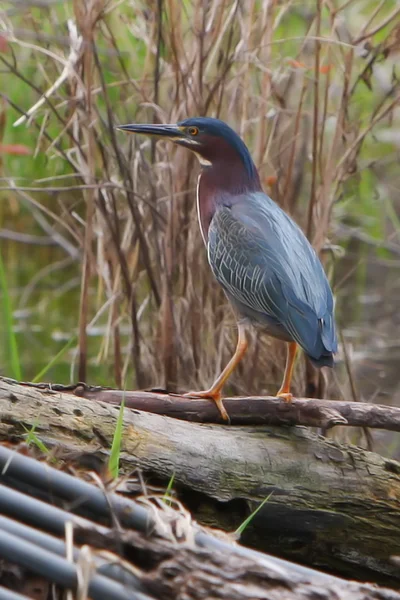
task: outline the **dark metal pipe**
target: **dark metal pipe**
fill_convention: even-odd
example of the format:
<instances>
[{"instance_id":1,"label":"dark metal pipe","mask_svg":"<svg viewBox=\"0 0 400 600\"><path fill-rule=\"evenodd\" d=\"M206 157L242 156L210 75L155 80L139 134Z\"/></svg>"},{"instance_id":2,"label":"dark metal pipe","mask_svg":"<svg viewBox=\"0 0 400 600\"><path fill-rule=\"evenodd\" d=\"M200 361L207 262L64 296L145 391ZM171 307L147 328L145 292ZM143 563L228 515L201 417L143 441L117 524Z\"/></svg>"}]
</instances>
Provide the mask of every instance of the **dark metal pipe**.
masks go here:
<instances>
[{"instance_id":1,"label":"dark metal pipe","mask_svg":"<svg viewBox=\"0 0 400 600\"><path fill-rule=\"evenodd\" d=\"M106 495L102 490L82 480L57 470L44 463L22 455L0 445L0 483L7 483L10 478L25 482L36 488L47 491L68 500L73 501L75 507L80 504L93 511L94 515L99 515L110 518L111 510L115 512L123 523L140 531L148 531L151 521L148 511L134 502L112 493Z\"/></svg>"},{"instance_id":2,"label":"dark metal pipe","mask_svg":"<svg viewBox=\"0 0 400 600\"><path fill-rule=\"evenodd\" d=\"M0 600L30 600L27 596L23 595L3 587L0 587Z\"/></svg>"},{"instance_id":3,"label":"dark metal pipe","mask_svg":"<svg viewBox=\"0 0 400 600\"><path fill-rule=\"evenodd\" d=\"M110 493L106 498L101 489L69 475L61 472L45 464L17 453L0 445L0 481L12 485L12 481L8 483L7 476L25 481L39 489L47 490L72 501L76 501L77 497L85 502L85 506L91 510L93 518L110 515L109 501L117 516L124 525L140 531L145 531L152 524L152 519L146 510L132 500L123 498L114 493ZM265 565L268 561L270 569L274 565L279 568L294 571L302 578L318 577L330 581L340 579L319 571L241 546L229 544L199 530L195 535L196 544L206 549L238 554L251 559L260 561ZM74 517L66 512L42 502L43 508L38 515L45 529L60 534L60 522L62 518L63 528L65 520L72 521L85 522L85 526L94 527L93 523L80 517ZM0 512L2 507L2 496L3 492L0 485ZM54 513L52 519L44 513L50 510ZM28 519L30 509L26 506L26 514ZM14 511L6 514L17 516ZM32 518L26 521L32 524ZM33 524L37 525L36 519Z\"/></svg>"},{"instance_id":4,"label":"dark metal pipe","mask_svg":"<svg viewBox=\"0 0 400 600\"><path fill-rule=\"evenodd\" d=\"M66 549L64 541L60 539L17 521L4 516L0 516L0 529L6 531L11 534L22 538L43 548L60 556L66 556ZM79 551L74 547L74 560L76 560Z\"/></svg>"},{"instance_id":5,"label":"dark metal pipe","mask_svg":"<svg viewBox=\"0 0 400 600\"><path fill-rule=\"evenodd\" d=\"M34 526L59 535L64 536L65 530L65 525L70 522L76 523L79 526L90 528L95 528L99 531L105 533L110 533L110 529L94 523L81 517L78 517L52 505L26 495L16 490L0 485L0 513L16 518Z\"/></svg>"},{"instance_id":6,"label":"dark metal pipe","mask_svg":"<svg viewBox=\"0 0 400 600\"><path fill-rule=\"evenodd\" d=\"M0 516L0 529L34 544L50 552L57 554L58 556L65 557L67 552L65 542L60 539L7 517ZM114 563L105 563L104 560L94 556L94 560L97 565L97 572L100 574L110 578L139 591L144 591L138 578L118 564ZM74 546L73 551L73 557L75 563L78 560L79 554L79 549Z\"/></svg>"},{"instance_id":7,"label":"dark metal pipe","mask_svg":"<svg viewBox=\"0 0 400 600\"><path fill-rule=\"evenodd\" d=\"M76 565L38 546L0 529L0 557L9 560L12 556L12 562L68 589L76 591L78 583L78 573ZM150 600L149 596L137 592L101 575L94 574L91 578L89 585L89 596L96 600Z\"/></svg>"}]
</instances>

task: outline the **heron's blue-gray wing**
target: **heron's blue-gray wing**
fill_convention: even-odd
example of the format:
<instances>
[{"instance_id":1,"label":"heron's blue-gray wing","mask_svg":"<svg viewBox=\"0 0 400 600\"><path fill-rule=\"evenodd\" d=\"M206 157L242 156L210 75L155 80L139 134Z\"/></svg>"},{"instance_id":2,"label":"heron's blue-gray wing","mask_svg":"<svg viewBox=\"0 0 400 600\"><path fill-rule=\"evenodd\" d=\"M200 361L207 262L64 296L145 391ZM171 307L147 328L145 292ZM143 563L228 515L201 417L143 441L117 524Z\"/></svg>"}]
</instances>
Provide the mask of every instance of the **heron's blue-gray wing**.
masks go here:
<instances>
[{"instance_id":1,"label":"heron's blue-gray wing","mask_svg":"<svg viewBox=\"0 0 400 600\"><path fill-rule=\"evenodd\" d=\"M320 261L299 227L265 194L256 193L248 196L239 196L230 204L218 207L210 225L208 245L209 262L216 278L230 296L260 315L264 314L281 325L294 340L298 342L311 357L318 359L322 354L336 351L336 338L333 317L333 301L331 291Z\"/></svg>"}]
</instances>

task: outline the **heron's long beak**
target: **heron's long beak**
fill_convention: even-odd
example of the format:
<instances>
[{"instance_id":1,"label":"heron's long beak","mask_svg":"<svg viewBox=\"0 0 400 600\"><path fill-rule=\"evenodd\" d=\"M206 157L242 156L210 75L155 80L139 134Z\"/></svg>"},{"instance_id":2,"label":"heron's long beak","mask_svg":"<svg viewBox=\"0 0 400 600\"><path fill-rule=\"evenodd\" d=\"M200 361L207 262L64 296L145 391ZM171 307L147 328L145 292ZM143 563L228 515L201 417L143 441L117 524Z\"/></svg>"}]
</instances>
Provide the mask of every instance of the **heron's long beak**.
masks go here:
<instances>
[{"instance_id":1,"label":"heron's long beak","mask_svg":"<svg viewBox=\"0 0 400 600\"><path fill-rule=\"evenodd\" d=\"M177 141L179 139L185 138L185 135L183 131L179 126L175 125L151 124L127 124L118 126L117 129L131 133L141 134L153 136L169 138L173 141Z\"/></svg>"}]
</instances>

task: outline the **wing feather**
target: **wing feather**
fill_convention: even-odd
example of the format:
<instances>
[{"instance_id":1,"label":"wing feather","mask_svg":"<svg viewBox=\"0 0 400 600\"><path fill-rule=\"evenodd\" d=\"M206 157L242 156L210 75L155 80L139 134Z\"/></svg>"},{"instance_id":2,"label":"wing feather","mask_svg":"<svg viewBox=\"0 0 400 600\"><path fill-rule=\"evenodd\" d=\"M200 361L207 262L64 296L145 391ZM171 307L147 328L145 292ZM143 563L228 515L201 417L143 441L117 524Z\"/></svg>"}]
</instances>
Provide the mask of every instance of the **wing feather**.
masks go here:
<instances>
[{"instance_id":1,"label":"wing feather","mask_svg":"<svg viewBox=\"0 0 400 600\"><path fill-rule=\"evenodd\" d=\"M224 289L235 299L257 313L266 315L284 327L293 339L299 343L315 359L324 352L335 352L337 345L333 317L333 300L331 291L320 261L299 227L265 194L256 193L246 197L238 196L234 201L218 208L211 222L208 234L208 252L210 264L215 276Z\"/></svg>"}]
</instances>

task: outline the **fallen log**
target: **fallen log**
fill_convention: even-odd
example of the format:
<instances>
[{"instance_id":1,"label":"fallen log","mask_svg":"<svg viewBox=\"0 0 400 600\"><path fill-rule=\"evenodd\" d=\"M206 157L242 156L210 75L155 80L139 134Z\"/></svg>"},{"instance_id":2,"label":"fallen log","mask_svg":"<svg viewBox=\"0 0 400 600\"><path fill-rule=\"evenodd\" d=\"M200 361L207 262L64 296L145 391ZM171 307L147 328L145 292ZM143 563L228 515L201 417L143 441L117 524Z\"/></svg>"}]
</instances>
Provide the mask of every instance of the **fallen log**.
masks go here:
<instances>
[{"instance_id":1,"label":"fallen log","mask_svg":"<svg viewBox=\"0 0 400 600\"><path fill-rule=\"evenodd\" d=\"M259 425L263 424L278 425L300 425L312 427L319 427L326 430L338 425L374 428L400 432L400 408L391 406L360 402L336 401L323 399L295 398L290 402L285 402L276 397L267 396L265 397L243 397L225 398L223 401L229 415L231 425ZM64 392L95 401L104 402L119 406L123 398L126 408L135 409L188 421L202 423L224 423L214 403L210 401L187 397L158 390L148 390L128 391L89 386L81 383L67 386L59 385L22 383L6 378L2 379L7 383L17 383L38 389Z\"/></svg>"},{"instance_id":2,"label":"fallen log","mask_svg":"<svg viewBox=\"0 0 400 600\"><path fill-rule=\"evenodd\" d=\"M269 495L268 500L245 531L242 540L256 548L363 580L373 580L396 586L400 585L399 569L391 561L391 555L400 555L400 463L352 446L344 446L313 434L303 427L246 426L229 426L193 423L131 409L124 413L124 432L121 462L125 474L140 467L148 482L166 485L173 473L176 492L200 522L232 531ZM119 411L112 405L52 389L40 389L3 380L0 384L0 439L19 441L26 437L26 430L36 425L35 432L46 445L57 448L57 456L79 457L91 455L107 460Z\"/></svg>"},{"instance_id":3,"label":"fallen log","mask_svg":"<svg viewBox=\"0 0 400 600\"><path fill-rule=\"evenodd\" d=\"M359 402L350 402L301 398L295 398L290 402L284 402L279 397L267 397L241 397L227 398L223 401L232 425L260 424L283 425L302 425L327 429L340 425L376 428L400 432L400 408ZM210 401L169 394L144 391L129 391L101 389L97 390L77 385L74 394L90 399L120 405L123 398L126 407L194 422L207 423L224 423L214 403Z\"/></svg>"}]
</instances>

